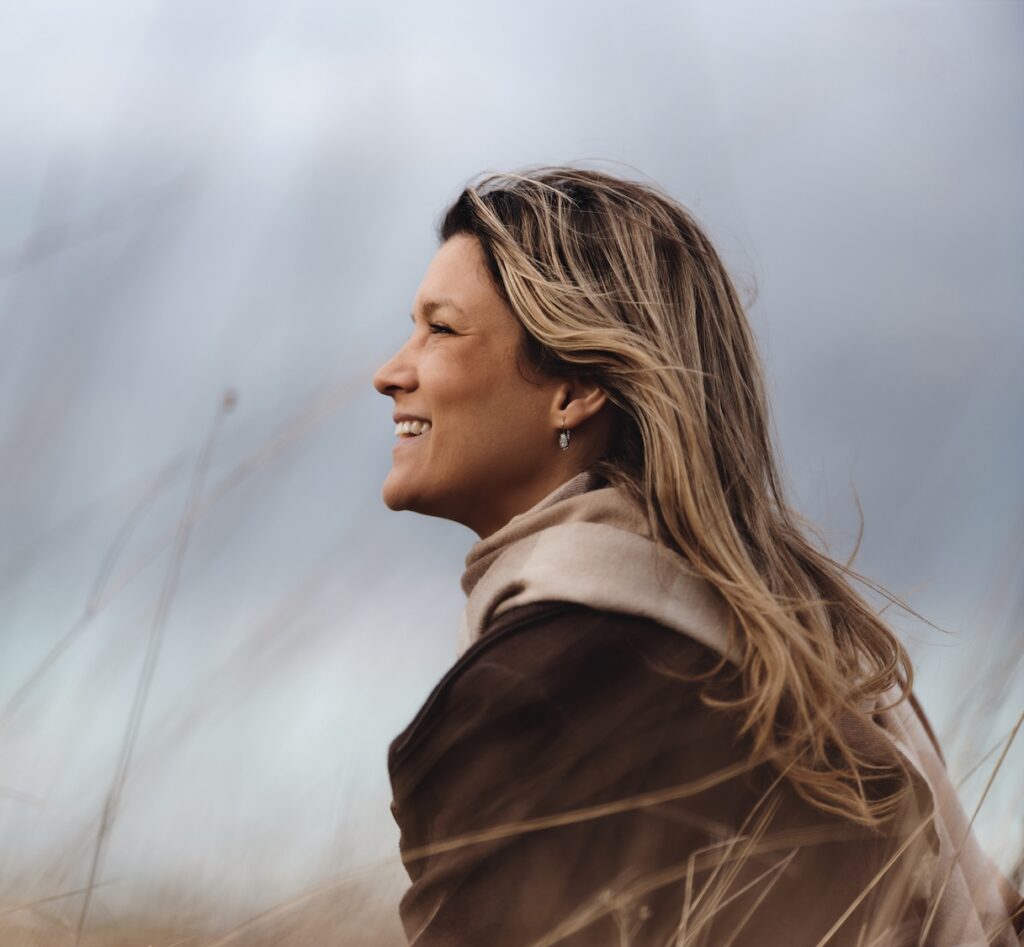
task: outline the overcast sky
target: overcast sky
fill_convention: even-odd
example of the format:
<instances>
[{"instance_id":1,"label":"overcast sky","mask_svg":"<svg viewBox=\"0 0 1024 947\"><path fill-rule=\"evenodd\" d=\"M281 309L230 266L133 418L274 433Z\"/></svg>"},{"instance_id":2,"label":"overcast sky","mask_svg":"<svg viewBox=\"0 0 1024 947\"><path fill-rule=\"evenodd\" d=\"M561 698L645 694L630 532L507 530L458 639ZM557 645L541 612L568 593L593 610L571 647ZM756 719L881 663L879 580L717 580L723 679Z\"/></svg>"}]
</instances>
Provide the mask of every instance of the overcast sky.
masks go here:
<instances>
[{"instance_id":1,"label":"overcast sky","mask_svg":"<svg viewBox=\"0 0 1024 947\"><path fill-rule=\"evenodd\" d=\"M385 4L107 0L41 3L0 3L0 834L18 841L0 859L3 887L33 895L76 887L87 872L89 843L113 771L193 469L226 388L238 392L237 408L220 425L105 868L104 907L131 905L155 890L202 891L241 911L353 866L396 855L384 754L454 657L463 559L475 536L460 526L384 509L378 491L390 461L391 403L371 388L372 371L405 339L413 293L434 250L436 217L476 172L574 160L655 180L695 211L746 293L766 363L778 439L795 505L821 526L838 558L853 550L861 504L865 530L856 565L953 635L892 615L919 658L920 692L961 774L1008 729L1024 705L1020 666L1024 565L1024 64L1024 6L1016 2L568 2ZM1004 865L1020 847L1024 750L1010 756L980 832Z\"/></svg>"}]
</instances>

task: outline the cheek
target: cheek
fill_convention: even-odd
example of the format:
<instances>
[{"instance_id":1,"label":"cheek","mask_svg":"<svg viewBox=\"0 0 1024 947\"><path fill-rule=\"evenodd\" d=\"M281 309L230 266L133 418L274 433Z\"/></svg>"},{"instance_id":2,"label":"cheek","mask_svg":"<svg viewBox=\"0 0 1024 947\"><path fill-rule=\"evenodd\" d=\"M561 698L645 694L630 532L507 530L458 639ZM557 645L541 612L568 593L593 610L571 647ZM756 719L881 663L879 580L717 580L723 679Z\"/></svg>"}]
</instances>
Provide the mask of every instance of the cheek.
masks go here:
<instances>
[{"instance_id":1,"label":"cheek","mask_svg":"<svg viewBox=\"0 0 1024 947\"><path fill-rule=\"evenodd\" d=\"M459 440L463 448L482 460L492 460L507 469L530 468L536 461L537 455L543 452L546 430L543 423L543 409L538 405L536 397L529 397L532 392L524 393L515 389L494 387L485 393L480 392L469 410L461 418Z\"/></svg>"}]
</instances>

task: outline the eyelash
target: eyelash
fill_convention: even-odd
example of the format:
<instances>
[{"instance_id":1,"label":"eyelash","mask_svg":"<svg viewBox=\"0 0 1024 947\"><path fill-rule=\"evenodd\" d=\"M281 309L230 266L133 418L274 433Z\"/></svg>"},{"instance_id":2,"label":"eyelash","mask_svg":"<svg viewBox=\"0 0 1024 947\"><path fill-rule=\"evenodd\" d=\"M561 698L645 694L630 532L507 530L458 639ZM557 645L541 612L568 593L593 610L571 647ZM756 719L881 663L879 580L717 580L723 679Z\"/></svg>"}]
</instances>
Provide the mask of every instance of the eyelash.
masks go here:
<instances>
[{"instance_id":1,"label":"eyelash","mask_svg":"<svg viewBox=\"0 0 1024 947\"><path fill-rule=\"evenodd\" d=\"M455 334L449 327L440 323L430 323L430 331L434 334Z\"/></svg>"}]
</instances>

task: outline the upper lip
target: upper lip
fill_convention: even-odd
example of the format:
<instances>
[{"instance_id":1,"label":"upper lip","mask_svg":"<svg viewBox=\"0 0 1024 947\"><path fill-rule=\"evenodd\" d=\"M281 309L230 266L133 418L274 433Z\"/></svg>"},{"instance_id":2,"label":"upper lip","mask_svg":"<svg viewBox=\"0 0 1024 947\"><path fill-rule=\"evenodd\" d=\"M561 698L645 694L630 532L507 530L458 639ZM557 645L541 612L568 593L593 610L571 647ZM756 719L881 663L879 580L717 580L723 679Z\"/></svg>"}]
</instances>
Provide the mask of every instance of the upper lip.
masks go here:
<instances>
[{"instance_id":1,"label":"upper lip","mask_svg":"<svg viewBox=\"0 0 1024 947\"><path fill-rule=\"evenodd\" d=\"M393 416L393 420L396 424L402 421L420 421L430 423L429 419L405 413L397 412Z\"/></svg>"}]
</instances>

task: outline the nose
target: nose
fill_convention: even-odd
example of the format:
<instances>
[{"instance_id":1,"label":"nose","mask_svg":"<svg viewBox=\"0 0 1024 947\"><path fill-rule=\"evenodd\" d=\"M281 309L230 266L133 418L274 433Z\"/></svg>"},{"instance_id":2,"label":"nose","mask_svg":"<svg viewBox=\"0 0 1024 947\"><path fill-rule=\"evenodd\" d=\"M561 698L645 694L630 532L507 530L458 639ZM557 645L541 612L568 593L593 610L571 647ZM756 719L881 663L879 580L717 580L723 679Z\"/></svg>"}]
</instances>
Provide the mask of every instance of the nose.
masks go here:
<instances>
[{"instance_id":1,"label":"nose","mask_svg":"<svg viewBox=\"0 0 1024 947\"><path fill-rule=\"evenodd\" d=\"M415 368L408 342L398 350L394 356L379 367L372 378L375 389L382 394L394 397L397 392L414 390L417 385Z\"/></svg>"}]
</instances>

